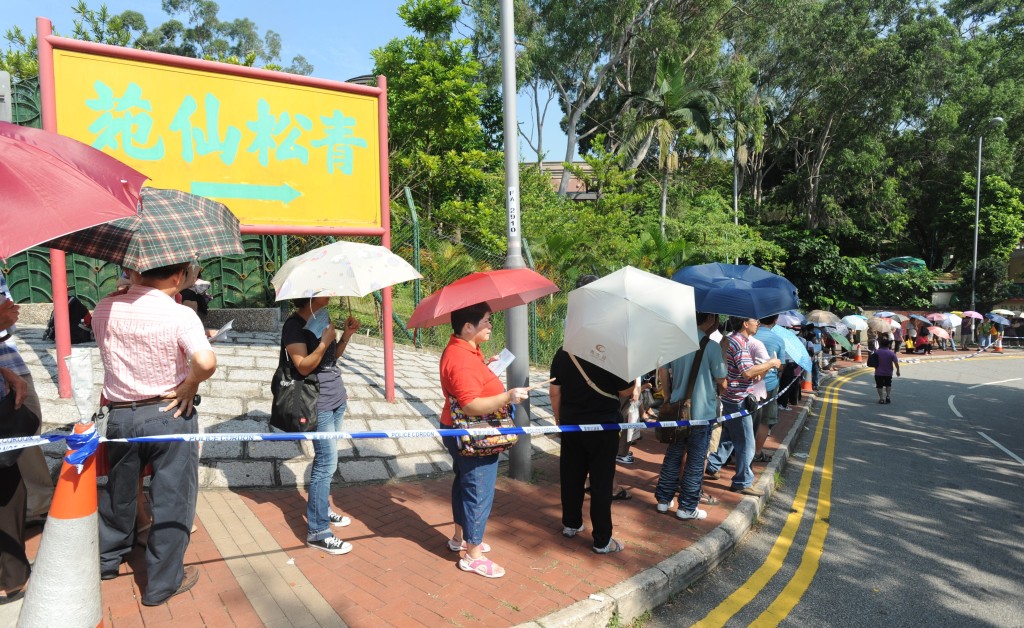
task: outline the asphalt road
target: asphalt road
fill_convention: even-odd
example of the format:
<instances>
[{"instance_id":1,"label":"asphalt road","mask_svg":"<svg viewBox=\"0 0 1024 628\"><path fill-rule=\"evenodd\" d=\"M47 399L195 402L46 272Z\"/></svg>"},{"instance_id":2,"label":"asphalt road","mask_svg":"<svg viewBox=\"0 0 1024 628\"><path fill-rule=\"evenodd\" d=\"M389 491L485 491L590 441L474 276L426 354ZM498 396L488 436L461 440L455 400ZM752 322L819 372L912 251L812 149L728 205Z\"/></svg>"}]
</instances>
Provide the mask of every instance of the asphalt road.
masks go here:
<instances>
[{"instance_id":1,"label":"asphalt road","mask_svg":"<svg viewBox=\"0 0 1024 628\"><path fill-rule=\"evenodd\" d=\"M894 380L893 403L879 406L870 371L830 384L834 399L827 394L811 415L782 480L782 486L757 527L732 556L714 572L654 612L646 626L730 625L845 626L1024 626L1024 357L1007 356L903 365L903 377Z\"/></svg>"}]
</instances>

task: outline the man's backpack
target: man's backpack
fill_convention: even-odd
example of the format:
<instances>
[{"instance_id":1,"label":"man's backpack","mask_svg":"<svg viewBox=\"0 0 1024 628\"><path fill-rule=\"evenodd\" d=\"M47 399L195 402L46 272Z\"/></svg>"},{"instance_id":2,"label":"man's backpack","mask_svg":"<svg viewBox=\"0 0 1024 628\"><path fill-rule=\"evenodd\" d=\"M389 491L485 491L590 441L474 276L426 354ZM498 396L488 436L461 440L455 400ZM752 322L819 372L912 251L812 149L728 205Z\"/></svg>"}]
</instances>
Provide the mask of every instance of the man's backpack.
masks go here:
<instances>
[{"instance_id":1,"label":"man's backpack","mask_svg":"<svg viewBox=\"0 0 1024 628\"><path fill-rule=\"evenodd\" d=\"M94 341L94 337L91 328L91 314L88 308L75 296L69 296L68 305L71 343L75 344ZM55 340L55 326L53 313L51 313L47 327L44 333L44 340Z\"/></svg>"}]
</instances>

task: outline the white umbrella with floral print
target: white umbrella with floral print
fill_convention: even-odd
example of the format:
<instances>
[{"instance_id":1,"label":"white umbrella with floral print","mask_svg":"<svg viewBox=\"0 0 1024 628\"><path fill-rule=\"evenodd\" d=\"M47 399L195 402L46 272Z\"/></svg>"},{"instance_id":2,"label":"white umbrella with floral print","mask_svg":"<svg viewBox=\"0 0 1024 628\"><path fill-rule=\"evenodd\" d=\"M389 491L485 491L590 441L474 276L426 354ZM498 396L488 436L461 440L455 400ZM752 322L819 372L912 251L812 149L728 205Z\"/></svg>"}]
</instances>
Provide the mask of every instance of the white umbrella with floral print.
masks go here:
<instances>
[{"instance_id":1,"label":"white umbrella with floral print","mask_svg":"<svg viewBox=\"0 0 1024 628\"><path fill-rule=\"evenodd\" d=\"M345 241L338 241L289 259L270 280L276 291L276 301L298 298L311 298L317 296L363 296L392 285L422 277L409 263L383 246Z\"/></svg>"}]
</instances>

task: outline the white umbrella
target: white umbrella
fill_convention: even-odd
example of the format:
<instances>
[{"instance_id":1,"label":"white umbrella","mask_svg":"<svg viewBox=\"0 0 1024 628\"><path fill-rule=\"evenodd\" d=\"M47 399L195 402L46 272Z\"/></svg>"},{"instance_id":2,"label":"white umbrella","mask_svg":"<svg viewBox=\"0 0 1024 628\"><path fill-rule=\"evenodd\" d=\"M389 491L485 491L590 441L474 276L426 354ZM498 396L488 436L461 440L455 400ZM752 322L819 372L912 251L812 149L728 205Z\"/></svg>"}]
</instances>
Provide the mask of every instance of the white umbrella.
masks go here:
<instances>
[{"instance_id":1,"label":"white umbrella","mask_svg":"<svg viewBox=\"0 0 1024 628\"><path fill-rule=\"evenodd\" d=\"M959 328L962 323L962 318L958 316L951 313L947 313L945 319L940 322L940 326L947 329L952 329Z\"/></svg>"},{"instance_id":2,"label":"white umbrella","mask_svg":"<svg viewBox=\"0 0 1024 628\"><path fill-rule=\"evenodd\" d=\"M1006 309L995 309L990 312L996 314L1006 317L1012 317L1017 315L1013 312Z\"/></svg>"},{"instance_id":3,"label":"white umbrella","mask_svg":"<svg viewBox=\"0 0 1024 628\"><path fill-rule=\"evenodd\" d=\"M867 320L859 316L851 315L843 318L842 322L852 330L859 331L868 330Z\"/></svg>"},{"instance_id":4,"label":"white umbrella","mask_svg":"<svg viewBox=\"0 0 1024 628\"><path fill-rule=\"evenodd\" d=\"M384 247L356 242L338 241L289 259L270 280L276 291L276 301L317 296L364 296L388 286L422 277L410 264Z\"/></svg>"},{"instance_id":5,"label":"white umbrella","mask_svg":"<svg viewBox=\"0 0 1024 628\"><path fill-rule=\"evenodd\" d=\"M568 309L563 347L567 352L596 365L626 380L631 380L681 356L697 350L698 346L693 287L628 266L569 293Z\"/></svg>"}]
</instances>

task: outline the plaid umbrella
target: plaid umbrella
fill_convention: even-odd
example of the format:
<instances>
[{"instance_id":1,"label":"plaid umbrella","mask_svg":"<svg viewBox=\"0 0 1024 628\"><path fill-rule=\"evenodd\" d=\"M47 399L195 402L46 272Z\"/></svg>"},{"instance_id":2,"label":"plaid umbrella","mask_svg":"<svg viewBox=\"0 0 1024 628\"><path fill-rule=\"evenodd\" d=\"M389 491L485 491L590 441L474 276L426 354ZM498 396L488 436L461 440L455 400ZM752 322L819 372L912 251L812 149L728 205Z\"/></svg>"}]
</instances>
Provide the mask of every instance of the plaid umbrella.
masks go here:
<instances>
[{"instance_id":1,"label":"plaid umbrella","mask_svg":"<svg viewBox=\"0 0 1024 628\"><path fill-rule=\"evenodd\" d=\"M116 263L141 272L163 266L213 257L243 254L240 238L240 225L236 217L221 203L177 190L142 188L138 215L117 220L81 231L47 242L46 246Z\"/></svg>"}]
</instances>

